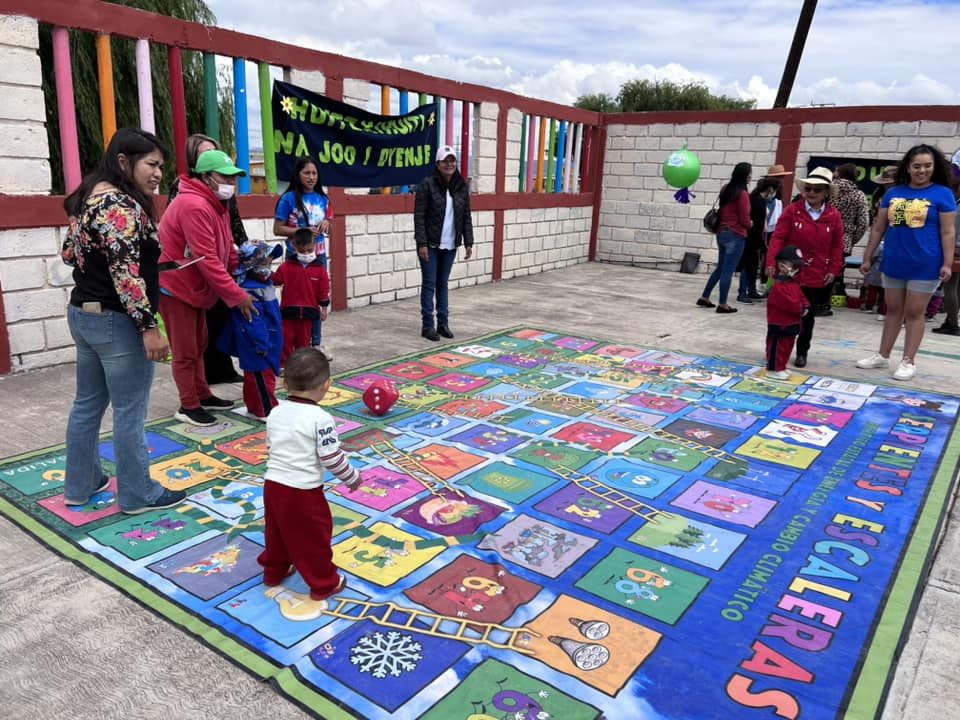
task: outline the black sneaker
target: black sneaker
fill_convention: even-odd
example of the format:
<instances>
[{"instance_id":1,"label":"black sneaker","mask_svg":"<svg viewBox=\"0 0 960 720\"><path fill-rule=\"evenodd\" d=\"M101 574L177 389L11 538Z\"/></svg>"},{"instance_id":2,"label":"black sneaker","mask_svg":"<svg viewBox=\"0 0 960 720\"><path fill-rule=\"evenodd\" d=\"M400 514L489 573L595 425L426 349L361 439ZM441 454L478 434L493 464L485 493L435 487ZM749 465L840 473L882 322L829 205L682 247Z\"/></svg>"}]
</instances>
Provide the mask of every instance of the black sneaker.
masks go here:
<instances>
[{"instance_id":1,"label":"black sneaker","mask_svg":"<svg viewBox=\"0 0 960 720\"><path fill-rule=\"evenodd\" d=\"M181 406L178 411L174 414L174 419L196 426L212 426L218 422L216 417L203 408L186 409Z\"/></svg>"},{"instance_id":2,"label":"black sneaker","mask_svg":"<svg viewBox=\"0 0 960 720\"><path fill-rule=\"evenodd\" d=\"M234 407L234 401L222 399L214 395L212 395L207 398L201 400L200 403L202 408L225 409L229 409Z\"/></svg>"},{"instance_id":3,"label":"black sneaker","mask_svg":"<svg viewBox=\"0 0 960 720\"><path fill-rule=\"evenodd\" d=\"M432 328L423 328L421 333L422 337L432 341L439 341L440 337L436 331Z\"/></svg>"},{"instance_id":4,"label":"black sneaker","mask_svg":"<svg viewBox=\"0 0 960 720\"><path fill-rule=\"evenodd\" d=\"M122 510L123 513L129 515L135 515L161 509L171 508L181 503L187 496L184 491L173 491L165 488L163 492L154 502L140 508L132 510Z\"/></svg>"},{"instance_id":5,"label":"black sneaker","mask_svg":"<svg viewBox=\"0 0 960 720\"><path fill-rule=\"evenodd\" d=\"M743 295L738 295L737 300L737 302L747 304L752 304L753 300L748 297L749 296Z\"/></svg>"},{"instance_id":6,"label":"black sneaker","mask_svg":"<svg viewBox=\"0 0 960 720\"><path fill-rule=\"evenodd\" d=\"M931 332L939 334L943 334L956 336L960 336L960 327L956 326L952 326L946 323L945 323L939 327L931 329Z\"/></svg>"},{"instance_id":7,"label":"black sneaker","mask_svg":"<svg viewBox=\"0 0 960 720\"><path fill-rule=\"evenodd\" d=\"M453 339L454 337L453 333L452 333L447 325L443 325L437 327L437 333L444 338Z\"/></svg>"}]
</instances>

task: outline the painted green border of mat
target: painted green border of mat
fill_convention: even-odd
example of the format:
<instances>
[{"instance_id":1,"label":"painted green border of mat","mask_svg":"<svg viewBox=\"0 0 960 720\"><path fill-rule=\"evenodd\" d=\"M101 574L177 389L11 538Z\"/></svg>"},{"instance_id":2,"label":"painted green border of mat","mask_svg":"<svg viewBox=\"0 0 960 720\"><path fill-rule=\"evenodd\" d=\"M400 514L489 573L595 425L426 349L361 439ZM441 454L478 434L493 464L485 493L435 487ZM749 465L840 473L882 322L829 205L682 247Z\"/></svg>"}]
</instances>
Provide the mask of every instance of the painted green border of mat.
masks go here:
<instances>
[{"instance_id":1,"label":"painted green border of mat","mask_svg":"<svg viewBox=\"0 0 960 720\"><path fill-rule=\"evenodd\" d=\"M186 630L261 678L269 678L277 673L277 666L190 613L183 610L175 603L151 589L141 581L130 576L100 558L49 529L0 496L0 512L63 557L85 568L129 597Z\"/></svg>"},{"instance_id":2,"label":"painted green border of mat","mask_svg":"<svg viewBox=\"0 0 960 720\"><path fill-rule=\"evenodd\" d=\"M892 677L891 673L914 618L921 591L933 561L933 551L947 514L949 501L960 466L960 422L955 421L954 429L943 452L938 470L897 575L879 619L845 715L846 719L873 718L884 703Z\"/></svg>"}]
</instances>

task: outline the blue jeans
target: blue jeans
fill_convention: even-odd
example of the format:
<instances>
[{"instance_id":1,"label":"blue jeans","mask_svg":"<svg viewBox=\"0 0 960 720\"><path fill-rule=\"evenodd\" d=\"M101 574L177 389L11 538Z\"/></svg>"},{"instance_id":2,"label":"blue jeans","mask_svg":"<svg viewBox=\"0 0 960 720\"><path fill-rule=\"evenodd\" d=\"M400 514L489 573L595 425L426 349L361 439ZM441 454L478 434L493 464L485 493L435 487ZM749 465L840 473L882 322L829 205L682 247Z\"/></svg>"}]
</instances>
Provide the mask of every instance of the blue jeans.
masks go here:
<instances>
[{"instance_id":1,"label":"blue jeans","mask_svg":"<svg viewBox=\"0 0 960 720\"><path fill-rule=\"evenodd\" d=\"M421 296L422 328L434 329L434 298L436 301L436 309L437 327L448 326L448 281L456 255L456 249L444 250L428 246L428 257L426 261L419 259L422 277Z\"/></svg>"},{"instance_id":2,"label":"blue jeans","mask_svg":"<svg viewBox=\"0 0 960 720\"><path fill-rule=\"evenodd\" d=\"M724 230L719 233L717 237L719 252L717 265L708 280L701 297L708 299L715 285L719 282L719 297L718 301L720 305L727 305L728 295L734 273L743 251L745 243L745 238L729 230Z\"/></svg>"},{"instance_id":3,"label":"blue jeans","mask_svg":"<svg viewBox=\"0 0 960 720\"><path fill-rule=\"evenodd\" d=\"M98 313L85 312L75 305L68 305L68 325L77 347L76 395L69 417L66 436L66 455L65 498L85 502L105 480L99 452L99 426L109 403L113 405L113 439L120 510L135 510L156 501L165 489L149 476L149 454L145 430L148 403L155 365L147 357L141 335L126 314L108 310Z\"/></svg>"}]
</instances>

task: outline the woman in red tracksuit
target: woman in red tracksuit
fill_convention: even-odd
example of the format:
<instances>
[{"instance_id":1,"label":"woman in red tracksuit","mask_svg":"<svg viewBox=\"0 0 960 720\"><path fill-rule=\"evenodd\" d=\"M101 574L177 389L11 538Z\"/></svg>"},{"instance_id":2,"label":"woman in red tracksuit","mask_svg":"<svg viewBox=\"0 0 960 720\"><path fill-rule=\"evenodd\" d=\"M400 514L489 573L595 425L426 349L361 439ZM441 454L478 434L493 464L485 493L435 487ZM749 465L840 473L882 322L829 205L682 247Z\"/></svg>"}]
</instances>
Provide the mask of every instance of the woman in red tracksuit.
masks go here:
<instances>
[{"instance_id":1,"label":"woman in red tracksuit","mask_svg":"<svg viewBox=\"0 0 960 720\"><path fill-rule=\"evenodd\" d=\"M173 356L172 373L180 398L180 407L174 417L181 421L200 426L210 426L218 421L208 410L231 408L234 402L214 396L206 380L203 359L208 340L205 312L221 300L229 307L238 309L249 321L253 312L253 298L237 285L230 273L238 264L228 205L234 194L236 176L246 174L221 150L208 150L200 155L192 176L181 175L178 194L170 203L160 223L159 234L162 250L160 261L181 261L188 257L204 259L183 269L162 272L160 278L161 291L159 309L165 323Z\"/></svg>"},{"instance_id":2,"label":"woman in red tracksuit","mask_svg":"<svg viewBox=\"0 0 960 720\"><path fill-rule=\"evenodd\" d=\"M800 249L804 263L799 275L800 286L812 309L829 303L835 279L844 267L843 250L843 224L840 214L828 201L833 174L828 168L817 167L805 178L795 180L802 196L784 209L769 244L768 253L768 277L776 274L772 262L785 246L792 245ZM806 366L814 328L814 312L808 312L803 317L796 345L795 367L801 368Z\"/></svg>"}]
</instances>

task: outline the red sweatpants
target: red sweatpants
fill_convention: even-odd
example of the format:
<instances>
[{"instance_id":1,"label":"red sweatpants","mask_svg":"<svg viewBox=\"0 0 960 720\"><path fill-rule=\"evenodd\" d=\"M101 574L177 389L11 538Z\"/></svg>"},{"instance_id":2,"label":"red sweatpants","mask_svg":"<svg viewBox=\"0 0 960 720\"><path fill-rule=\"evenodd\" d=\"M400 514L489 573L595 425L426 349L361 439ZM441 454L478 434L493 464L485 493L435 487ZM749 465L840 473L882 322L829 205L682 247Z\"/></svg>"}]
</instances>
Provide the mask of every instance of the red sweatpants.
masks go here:
<instances>
[{"instance_id":1,"label":"red sweatpants","mask_svg":"<svg viewBox=\"0 0 960 720\"><path fill-rule=\"evenodd\" d=\"M244 371L243 390L243 398L248 412L259 418L265 418L278 403L275 395L276 379L273 369L268 369L260 371Z\"/></svg>"},{"instance_id":2,"label":"red sweatpants","mask_svg":"<svg viewBox=\"0 0 960 720\"><path fill-rule=\"evenodd\" d=\"M205 310L194 307L162 292L160 296L159 310L165 324L168 339L172 353L172 376L177 387L181 406L185 409L195 409L200 407L200 400L209 398L212 394L205 377L203 356L208 340Z\"/></svg>"},{"instance_id":3,"label":"red sweatpants","mask_svg":"<svg viewBox=\"0 0 960 720\"><path fill-rule=\"evenodd\" d=\"M335 593L340 581L339 568L333 563L332 540L332 515L322 487L308 490L294 488L268 480L264 484L265 534L265 548L258 558L258 562L264 569L264 583L271 586L282 583L292 563L310 589L311 599L323 600Z\"/></svg>"},{"instance_id":4,"label":"red sweatpants","mask_svg":"<svg viewBox=\"0 0 960 720\"><path fill-rule=\"evenodd\" d=\"M290 318L282 318L283 348L281 361L281 365L285 366L286 360L294 350L307 347L311 347L311 342L312 326L313 320Z\"/></svg>"},{"instance_id":5,"label":"red sweatpants","mask_svg":"<svg viewBox=\"0 0 960 720\"><path fill-rule=\"evenodd\" d=\"M798 325L784 326L769 324L766 340L766 370L781 371L785 370L794 347L799 327Z\"/></svg>"}]
</instances>

